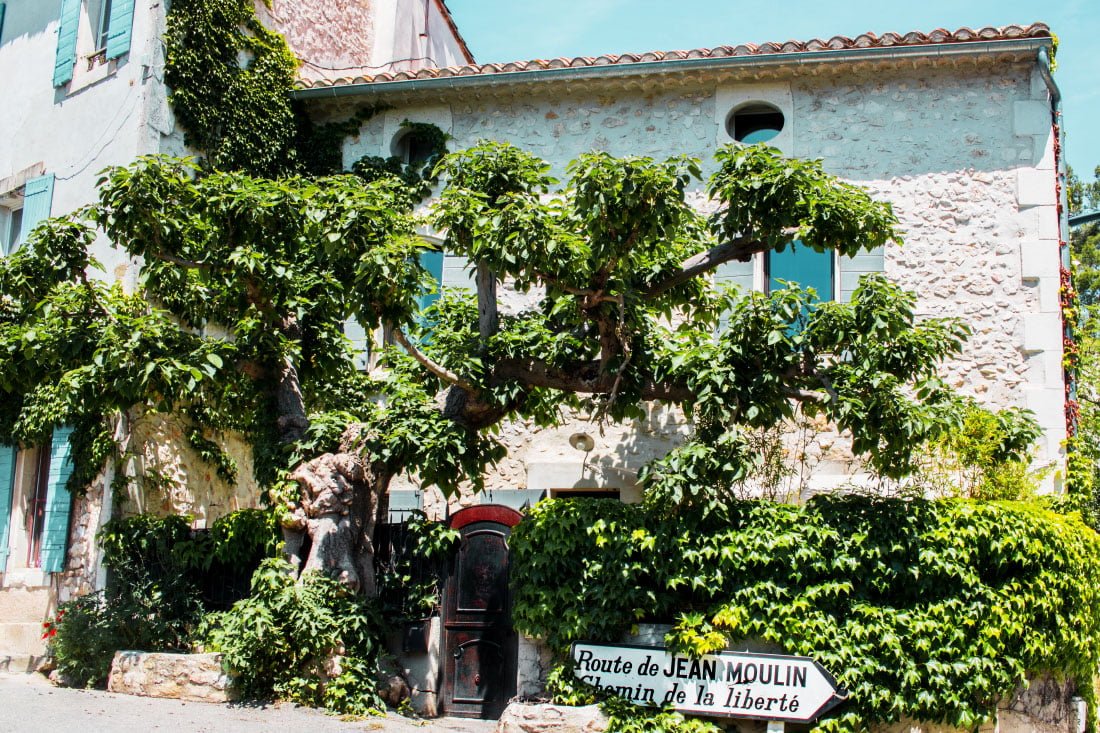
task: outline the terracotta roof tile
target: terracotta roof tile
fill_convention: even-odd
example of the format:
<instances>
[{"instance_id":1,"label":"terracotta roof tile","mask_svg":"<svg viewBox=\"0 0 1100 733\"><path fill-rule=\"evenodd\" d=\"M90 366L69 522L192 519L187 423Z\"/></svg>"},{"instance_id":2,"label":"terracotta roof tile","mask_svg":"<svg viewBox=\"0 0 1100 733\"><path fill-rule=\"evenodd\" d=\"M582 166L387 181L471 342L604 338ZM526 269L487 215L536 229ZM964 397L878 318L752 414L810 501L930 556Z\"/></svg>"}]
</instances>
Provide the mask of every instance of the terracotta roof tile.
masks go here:
<instances>
[{"instance_id":1,"label":"terracotta roof tile","mask_svg":"<svg viewBox=\"0 0 1100 733\"><path fill-rule=\"evenodd\" d=\"M674 51L653 51L641 53L607 54L596 57L585 56L573 58L563 57L546 60L541 59L503 63L473 64L455 67L384 73L367 76L301 82L307 88L314 88L366 83L378 83L460 76L489 75L552 69L593 67L598 66L643 64L669 60L740 57L796 53L960 43L964 42L1009 40L1024 38L1048 38L1052 35L1048 26L1042 22L1024 26L984 27L976 30L965 27L952 31L938 28L926 33L914 31L903 34L889 32L878 35L868 32L852 38L838 35L828 39L816 38L804 41L771 42Z\"/></svg>"}]
</instances>

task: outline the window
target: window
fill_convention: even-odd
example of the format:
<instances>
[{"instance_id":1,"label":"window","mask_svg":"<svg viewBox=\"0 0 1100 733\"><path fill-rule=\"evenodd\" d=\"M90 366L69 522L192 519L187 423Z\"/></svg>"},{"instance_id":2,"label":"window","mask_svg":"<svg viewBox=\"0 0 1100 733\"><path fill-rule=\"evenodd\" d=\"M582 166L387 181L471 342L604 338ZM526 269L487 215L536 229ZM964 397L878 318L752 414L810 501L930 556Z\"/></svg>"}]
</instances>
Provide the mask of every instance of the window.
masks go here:
<instances>
[{"instance_id":1,"label":"window","mask_svg":"<svg viewBox=\"0 0 1100 733\"><path fill-rule=\"evenodd\" d=\"M766 278L769 292L784 288L787 283L794 283L804 288L811 288L815 290L819 301L835 300L835 278L834 255L832 251L818 252L796 241L781 251L770 251L766 259Z\"/></svg>"},{"instance_id":2,"label":"window","mask_svg":"<svg viewBox=\"0 0 1100 733\"><path fill-rule=\"evenodd\" d=\"M432 141L414 129L408 130L398 136L393 145L393 153L405 165L416 168L422 167L429 163L435 151Z\"/></svg>"},{"instance_id":3,"label":"window","mask_svg":"<svg viewBox=\"0 0 1100 733\"><path fill-rule=\"evenodd\" d=\"M130 49L135 4L135 0L61 0L53 82L54 86L63 86L73 81L77 58L82 57L107 61L126 55Z\"/></svg>"},{"instance_id":4,"label":"window","mask_svg":"<svg viewBox=\"0 0 1100 733\"><path fill-rule=\"evenodd\" d=\"M92 32L94 54L106 50L110 27L112 0L86 0L87 13Z\"/></svg>"},{"instance_id":5,"label":"window","mask_svg":"<svg viewBox=\"0 0 1100 733\"><path fill-rule=\"evenodd\" d=\"M727 131L736 141L748 144L767 142L778 136L783 129L785 122L784 114L775 106L763 102L746 104L736 109L727 121Z\"/></svg>"},{"instance_id":6,"label":"window","mask_svg":"<svg viewBox=\"0 0 1100 733\"><path fill-rule=\"evenodd\" d=\"M5 197L4 203L0 204L0 252L3 256L7 256L15 252L21 243L21 232L23 216L23 209L21 200L11 197Z\"/></svg>"},{"instance_id":7,"label":"window","mask_svg":"<svg viewBox=\"0 0 1100 733\"><path fill-rule=\"evenodd\" d=\"M4 256L10 255L26 242L31 231L42 221L51 216L54 181L54 174L49 174L28 179L25 185L0 194L0 252Z\"/></svg>"},{"instance_id":8,"label":"window","mask_svg":"<svg viewBox=\"0 0 1100 733\"><path fill-rule=\"evenodd\" d=\"M25 529L28 540L26 567L34 568L41 567L41 558L42 542L45 524L49 490L50 456L51 451L47 447L37 449L37 455L34 461L35 468L33 484L25 515Z\"/></svg>"},{"instance_id":9,"label":"window","mask_svg":"<svg viewBox=\"0 0 1100 733\"><path fill-rule=\"evenodd\" d=\"M0 573L6 576L16 572L24 573L28 570L55 573L63 570L67 544L71 510L71 496L66 486L72 471L69 440L71 428L56 428L49 442L39 447L22 450L12 446L0 445Z\"/></svg>"}]
</instances>

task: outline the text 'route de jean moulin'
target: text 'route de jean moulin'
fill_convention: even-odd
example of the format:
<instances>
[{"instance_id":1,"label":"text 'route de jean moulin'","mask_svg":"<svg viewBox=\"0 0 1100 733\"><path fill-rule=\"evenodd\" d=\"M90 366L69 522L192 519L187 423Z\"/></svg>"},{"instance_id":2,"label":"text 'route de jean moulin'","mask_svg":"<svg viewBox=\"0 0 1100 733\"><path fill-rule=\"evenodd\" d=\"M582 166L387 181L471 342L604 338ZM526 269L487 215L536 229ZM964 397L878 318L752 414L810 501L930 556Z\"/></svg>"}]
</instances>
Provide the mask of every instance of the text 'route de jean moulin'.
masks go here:
<instances>
[{"instance_id":1,"label":"text 'route de jean moulin'","mask_svg":"<svg viewBox=\"0 0 1100 733\"><path fill-rule=\"evenodd\" d=\"M658 704L654 690L640 683L632 687L602 685L600 674L630 675L635 674L640 677L655 677L659 674L668 680L699 680L727 683L726 699L720 703L702 686L697 686L695 693L698 699L691 702L697 705L713 705L717 702L723 707L737 710L766 712L773 711L796 713L800 706L799 696L794 691L775 697L755 696L738 686L757 684L781 687L806 688L807 668L790 664L723 661L716 659L696 660L674 656L663 671L648 655L635 669L634 664L619 657L612 659L597 658L591 651L581 650L576 659L578 676L584 681L635 702ZM688 702L689 691L680 689L677 682L664 696L660 704Z\"/></svg>"}]
</instances>

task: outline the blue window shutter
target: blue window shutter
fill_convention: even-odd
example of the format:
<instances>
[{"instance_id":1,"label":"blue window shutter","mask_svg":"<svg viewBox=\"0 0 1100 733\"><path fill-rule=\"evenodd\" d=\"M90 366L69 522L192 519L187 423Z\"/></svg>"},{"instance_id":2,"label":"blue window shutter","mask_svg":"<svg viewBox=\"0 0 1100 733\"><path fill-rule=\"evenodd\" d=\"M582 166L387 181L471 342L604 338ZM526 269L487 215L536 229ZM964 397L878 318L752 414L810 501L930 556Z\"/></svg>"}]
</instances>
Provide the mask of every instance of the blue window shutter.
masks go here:
<instances>
[{"instance_id":1,"label":"blue window shutter","mask_svg":"<svg viewBox=\"0 0 1100 733\"><path fill-rule=\"evenodd\" d=\"M43 532L41 547L41 567L47 572L59 572L63 570L68 537L71 500L71 495L67 488L67 482L73 470L69 437L73 429L65 427L55 429L49 449L51 451Z\"/></svg>"},{"instance_id":2,"label":"blue window shutter","mask_svg":"<svg viewBox=\"0 0 1100 733\"><path fill-rule=\"evenodd\" d=\"M796 283L803 288L813 288L816 292L818 301L830 301L834 299L834 259L832 251L817 252L796 242L781 251L770 251L769 256L769 293L786 287L781 281Z\"/></svg>"},{"instance_id":3,"label":"blue window shutter","mask_svg":"<svg viewBox=\"0 0 1100 733\"><path fill-rule=\"evenodd\" d=\"M65 85L73 79L73 68L76 61L77 40L82 0L62 0L58 31L57 45L53 83L55 87Z\"/></svg>"},{"instance_id":4,"label":"blue window shutter","mask_svg":"<svg viewBox=\"0 0 1100 733\"><path fill-rule=\"evenodd\" d=\"M5 16L6 4L4 3L0 3L0 42L2 42L3 38L4 14ZM2 572L2 566L0 566L0 572Z\"/></svg>"},{"instance_id":5,"label":"blue window shutter","mask_svg":"<svg viewBox=\"0 0 1100 733\"><path fill-rule=\"evenodd\" d=\"M50 174L26 181L25 192L21 226L19 237L20 244L26 242L30 234L36 226L51 215L54 184L54 174Z\"/></svg>"},{"instance_id":6,"label":"blue window shutter","mask_svg":"<svg viewBox=\"0 0 1100 733\"><path fill-rule=\"evenodd\" d=\"M438 300L440 296L439 290L443 277L444 253L440 251L425 251L420 254L419 261L422 267L429 272L436 284L434 292L425 292L419 298L419 307L422 312Z\"/></svg>"},{"instance_id":7,"label":"blue window shutter","mask_svg":"<svg viewBox=\"0 0 1100 733\"><path fill-rule=\"evenodd\" d=\"M4 573L9 553L9 528L11 517L11 509L13 500L14 476L16 448L6 445L0 445L0 573Z\"/></svg>"},{"instance_id":8,"label":"blue window shutter","mask_svg":"<svg viewBox=\"0 0 1100 733\"><path fill-rule=\"evenodd\" d=\"M110 16L108 26L108 36L105 56L109 59L115 59L130 52L132 28L134 16L135 0L113 0L110 11Z\"/></svg>"}]
</instances>

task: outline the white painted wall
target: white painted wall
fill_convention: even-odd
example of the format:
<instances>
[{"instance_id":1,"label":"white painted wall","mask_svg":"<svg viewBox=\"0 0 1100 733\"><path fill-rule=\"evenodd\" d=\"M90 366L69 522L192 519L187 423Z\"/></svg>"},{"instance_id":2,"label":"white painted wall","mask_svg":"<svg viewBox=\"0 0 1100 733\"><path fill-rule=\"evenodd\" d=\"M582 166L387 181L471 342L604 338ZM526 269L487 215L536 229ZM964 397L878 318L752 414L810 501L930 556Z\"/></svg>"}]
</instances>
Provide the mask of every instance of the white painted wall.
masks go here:
<instances>
[{"instance_id":1,"label":"white painted wall","mask_svg":"<svg viewBox=\"0 0 1100 733\"><path fill-rule=\"evenodd\" d=\"M136 3L130 54L120 59L88 69L87 54L91 52L91 22L82 11L78 58L72 83L56 89L52 83L60 0L8 0L0 46L0 76L3 102L0 123L0 186L9 189L21 185L21 174L53 173L56 177L52 208L53 215L69 212L92 201L99 174L106 166L128 164L137 156L158 150L159 130L168 124L164 102L159 35L164 24L162 3ZM114 278L117 258L102 241L94 252L107 268L107 276Z\"/></svg>"}]
</instances>

